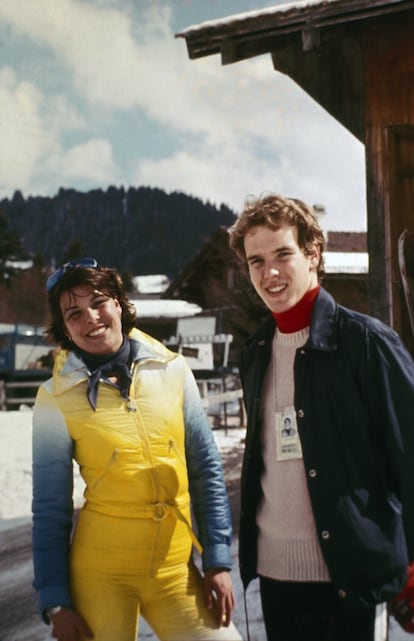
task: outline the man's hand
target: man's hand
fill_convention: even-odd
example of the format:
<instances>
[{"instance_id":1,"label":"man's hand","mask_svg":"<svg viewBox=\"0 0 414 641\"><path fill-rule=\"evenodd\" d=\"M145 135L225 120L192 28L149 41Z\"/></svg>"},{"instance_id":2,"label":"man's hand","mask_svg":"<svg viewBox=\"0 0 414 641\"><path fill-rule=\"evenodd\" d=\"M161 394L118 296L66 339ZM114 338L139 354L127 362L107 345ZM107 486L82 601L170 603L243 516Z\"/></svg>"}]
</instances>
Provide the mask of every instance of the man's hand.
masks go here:
<instances>
[{"instance_id":1,"label":"man's hand","mask_svg":"<svg viewBox=\"0 0 414 641\"><path fill-rule=\"evenodd\" d=\"M402 591L390 602L389 607L390 613L404 630L410 633L414 633L414 563L408 567L408 577L405 585Z\"/></svg>"},{"instance_id":2,"label":"man's hand","mask_svg":"<svg viewBox=\"0 0 414 641\"><path fill-rule=\"evenodd\" d=\"M74 610L67 608L62 608L60 611L50 617L52 628L51 636L59 641L79 641L80 638L84 637L88 639L93 639L94 637L93 633L82 617Z\"/></svg>"},{"instance_id":3,"label":"man's hand","mask_svg":"<svg viewBox=\"0 0 414 641\"><path fill-rule=\"evenodd\" d=\"M230 624L235 601L232 581L229 572L226 570L212 568L206 572L204 578L204 588L206 604L209 609L215 609L216 613L216 620L218 627L224 626L228 627Z\"/></svg>"}]
</instances>

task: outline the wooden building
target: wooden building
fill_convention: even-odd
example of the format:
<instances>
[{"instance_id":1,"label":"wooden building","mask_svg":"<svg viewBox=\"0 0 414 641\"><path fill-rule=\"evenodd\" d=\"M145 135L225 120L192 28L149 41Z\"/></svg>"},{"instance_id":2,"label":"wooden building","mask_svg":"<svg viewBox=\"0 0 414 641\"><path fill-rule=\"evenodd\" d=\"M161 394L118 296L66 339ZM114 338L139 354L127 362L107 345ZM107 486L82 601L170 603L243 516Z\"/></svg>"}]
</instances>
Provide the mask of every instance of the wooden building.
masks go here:
<instances>
[{"instance_id":1,"label":"wooden building","mask_svg":"<svg viewBox=\"0 0 414 641\"><path fill-rule=\"evenodd\" d=\"M256 330L259 322L265 317L267 311L251 285L247 273L234 253L229 246L228 233L226 227L220 227L169 286L162 296L172 299L181 298L199 305L203 310L203 315L216 317L216 334L230 334L234 337L230 349L230 365L236 365L240 350L246 338Z\"/></svg>"},{"instance_id":2,"label":"wooden building","mask_svg":"<svg viewBox=\"0 0 414 641\"><path fill-rule=\"evenodd\" d=\"M395 328L414 354L414 339L411 330L400 277L398 262L398 238L404 229L414 229L414 0L307 0L201 24L179 33L177 37L185 38L190 59L219 54L223 65L269 53L275 70L288 75L365 145L366 160L367 208L369 268L369 311Z\"/></svg>"}]
</instances>

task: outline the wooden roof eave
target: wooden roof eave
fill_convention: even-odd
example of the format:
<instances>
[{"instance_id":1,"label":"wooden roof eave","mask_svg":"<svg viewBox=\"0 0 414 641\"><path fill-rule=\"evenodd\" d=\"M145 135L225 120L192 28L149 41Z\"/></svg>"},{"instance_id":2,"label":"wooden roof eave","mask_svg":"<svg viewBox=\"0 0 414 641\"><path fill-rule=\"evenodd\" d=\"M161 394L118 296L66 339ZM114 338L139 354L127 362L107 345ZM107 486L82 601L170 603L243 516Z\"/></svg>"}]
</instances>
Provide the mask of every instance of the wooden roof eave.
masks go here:
<instances>
[{"instance_id":1,"label":"wooden roof eave","mask_svg":"<svg viewBox=\"0 0 414 641\"><path fill-rule=\"evenodd\" d=\"M276 43L271 55L274 69L288 76L333 117L363 143L365 142L364 123L363 68L361 44L357 27L353 35L347 30L346 37L340 37L337 31L343 31L341 27L328 35L317 33L314 45L305 50L302 36L291 37L284 41L280 40Z\"/></svg>"},{"instance_id":2,"label":"wooden roof eave","mask_svg":"<svg viewBox=\"0 0 414 641\"><path fill-rule=\"evenodd\" d=\"M335 2L328 2L321 0L321 2L302 6L293 4L290 9L283 8L256 12L252 15L246 14L209 22L188 29L176 34L176 38L185 38L190 59L194 59L220 53L223 65L243 60L246 56L240 56L239 51L235 56L232 52L231 41L237 40L240 44L250 42L248 49L256 51L253 55L270 52L265 43L280 35L317 29L334 25L352 22L409 9L414 7L414 0L335 0Z\"/></svg>"},{"instance_id":3,"label":"wooden roof eave","mask_svg":"<svg viewBox=\"0 0 414 641\"><path fill-rule=\"evenodd\" d=\"M295 30L268 34L261 40L247 38L229 37L221 42L221 55L226 64L268 53L271 55L273 68L288 76L360 141L364 143L363 103L362 88L362 61L357 27L353 30L357 33L354 38L350 37L348 27L346 39L339 38L337 32L343 28L339 25L326 29L307 30L302 32Z\"/></svg>"},{"instance_id":4,"label":"wooden roof eave","mask_svg":"<svg viewBox=\"0 0 414 641\"><path fill-rule=\"evenodd\" d=\"M220 53L222 65L231 64L267 53L271 55L274 69L289 76L339 122L362 142L364 142L364 111L362 81L362 60L360 28L367 20L414 8L414 0L337 0L333 2L323 2L303 6L295 5L287 10L266 10L262 12L213 22L190 29L177 35L186 39L189 57L193 59Z\"/></svg>"}]
</instances>

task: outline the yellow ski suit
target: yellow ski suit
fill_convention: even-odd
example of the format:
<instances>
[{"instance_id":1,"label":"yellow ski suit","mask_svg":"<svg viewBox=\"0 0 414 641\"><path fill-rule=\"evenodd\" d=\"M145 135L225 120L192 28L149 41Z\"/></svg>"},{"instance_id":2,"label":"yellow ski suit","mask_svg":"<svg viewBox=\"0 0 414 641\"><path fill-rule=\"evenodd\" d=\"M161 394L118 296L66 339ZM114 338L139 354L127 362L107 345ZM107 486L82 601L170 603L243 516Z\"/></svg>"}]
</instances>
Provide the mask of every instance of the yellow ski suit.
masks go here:
<instances>
[{"instance_id":1,"label":"yellow ski suit","mask_svg":"<svg viewBox=\"0 0 414 641\"><path fill-rule=\"evenodd\" d=\"M193 542L199 546L192 529L190 494L203 552L203 570L215 567L231 569L231 525L219 454L205 416L194 379L183 358L142 332L133 329L129 337L133 357L132 380L128 400L122 399L116 386L100 382L96 412L89 406L86 393L88 372L82 360L73 352L61 351L56 361L52 378L40 387L34 410L33 429L33 546L35 582L41 610L57 604L74 608L85 618L95 635L96 641L136 641L140 612L161 639L170 641L204 639L241 639L234 626L216 629L211 612L205 608L200 576L191 559ZM72 539L71 534L73 512L73 459L78 463L85 485L85 500Z\"/></svg>"}]
</instances>

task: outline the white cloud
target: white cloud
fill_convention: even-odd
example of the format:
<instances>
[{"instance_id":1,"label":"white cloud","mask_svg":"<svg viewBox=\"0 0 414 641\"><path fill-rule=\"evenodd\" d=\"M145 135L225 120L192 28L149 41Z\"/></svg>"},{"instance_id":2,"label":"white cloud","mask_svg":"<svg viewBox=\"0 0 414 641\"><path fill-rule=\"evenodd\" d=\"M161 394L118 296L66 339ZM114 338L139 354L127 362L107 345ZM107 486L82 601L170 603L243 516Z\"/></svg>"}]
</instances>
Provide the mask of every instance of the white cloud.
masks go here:
<instances>
[{"instance_id":1,"label":"white cloud","mask_svg":"<svg viewBox=\"0 0 414 641\"><path fill-rule=\"evenodd\" d=\"M214 202L224 202L236 209L240 208L247 194L275 190L325 204L332 221L331 228L365 227L365 205L363 147L288 78L274 71L269 55L223 68L218 56L195 61L189 61L184 40L175 39L170 25L174 3L160 0L140 4L107 0L38 0L0 0L0 19L47 51L60 71L65 93L43 96L40 88L16 78L10 70L0 77L2 122L12 123L2 140L4 154L15 161L5 167L5 187L25 188L37 184L50 191L64 185L87 187L88 181L103 188L118 181L124 184L149 184L170 190L180 190ZM124 135L130 147L119 148L118 141L111 143L109 127L116 121L121 128L123 113L145 113L149 125L176 141L175 149L158 160L133 146L134 131ZM120 175L114 155L114 148L131 160L127 175ZM101 129L96 128L96 114L100 119ZM78 133L75 146L71 135Z\"/></svg>"},{"instance_id":2,"label":"white cloud","mask_svg":"<svg viewBox=\"0 0 414 641\"><path fill-rule=\"evenodd\" d=\"M174 44L173 34L168 26L169 10L160 6L156 2L146 10L136 9L134 21L124 9L105 6L102 2L95 5L93 1L69 0L40 0L30 3L25 0L3 0L0 4L0 18L10 23L17 31L50 50L66 67L72 78L75 86L84 98L99 105L124 109L142 105L147 103L146 91L153 89L154 79L157 85L163 78L154 78L153 71L158 68L157 55L157 42L169 39Z\"/></svg>"},{"instance_id":3,"label":"white cloud","mask_svg":"<svg viewBox=\"0 0 414 641\"><path fill-rule=\"evenodd\" d=\"M93 139L81 144L73 147L65 153L59 165L62 181L67 180L71 181L76 180L85 180L99 185L112 183L113 179L117 172L110 143L106 140L98 139Z\"/></svg>"},{"instance_id":4,"label":"white cloud","mask_svg":"<svg viewBox=\"0 0 414 641\"><path fill-rule=\"evenodd\" d=\"M273 71L268 58L264 57L230 68L219 68L219 75L214 67L214 58L192 64L202 63L197 82L202 91L187 91L192 105L184 105L178 112L183 131L187 120L199 137L187 140L185 149L159 161L147 160L138 163L135 176L139 183L159 186L168 190L179 189L214 202L224 202L238 211L249 193L259 194L265 191L275 191L300 197L311 203L323 203L327 210L326 224L332 229L348 228L361 229L366 228L364 192L364 147L358 141L288 78Z\"/></svg>"},{"instance_id":5,"label":"white cloud","mask_svg":"<svg viewBox=\"0 0 414 641\"><path fill-rule=\"evenodd\" d=\"M170 9L156 0L145 9L136 10L133 16L120 9L77 0L37 0L34 4L23 0L3 0L0 4L0 17L11 22L15 28L39 44L47 47L66 67L66 71L83 98L100 107L120 109L145 108L148 114L159 121L184 131L211 133L219 126L224 127L230 117L234 124L245 125L247 119L253 128L258 128L257 108L274 94L275 75L268 57L229 67L221 67L218 57L193 62L188 59L184 41L175 39L170 23ZM274 114L275 106L269 99L266 106L267 114ZM283 102L276 110L285 109Z\"/></svg>"},{"instance_id":6,"label":"white cloud","mask_svg":"<svg viewBox=\"0 0 414 641\"><path fill-rule=\"evenodd\" d=\"M43 98L39 91L34 86L27 82L19 82L12 69L4 68L0 71L0 136L2 151L0 155L0 173L1 179L0 194L7 193L16 189L24 189L29 186L34 168L44 152L49 147L49 137L43 125L41 115L43 103Z\"/></svg>"},{"instance_id":7,"label":"white cloud","mask_svg":"<svg viewBox=\"0 0 414 641\"><path fill-rule=\"evenodd\" d=\"M361 203L361 192L364 188L362 177L350 168L343 168L342 182L338 183L335 163L330 163L329 157L322 158L320 154L304 149L301 157L279 154L270 159L253 156L248 149L243 150L223 144L214 148L200 147L198 152L180 151L170 157L157 161L143 160L136 169L135 183L160 187L168 191L178 190L190 194L195 194L202 199L219 205L223 202L238 212L241 208L246 197L251 194L258 195L267 191L273 191L301 198L312 204L320 203L325 206L327 213L325 224L328 229L365 229L366 225L363 198ZM355 164L362 164L357 147L354 154ZM309 157L304 161L303 156L309 153Z\"/></svg>"},{"instance_id":8,"label":"white cloud","mask_svg":"<svg viewBox=\"0 0 414 641\"><path fill-rule=\"evenodd\" d=\"M87 125L76 110L61 96L53 96L45 97L38 87L27 81L19 81L14 70L4 67L0 72L0 137L2 150L0 156L0 198L12 195L15 190L32 193L34 188L45 185L45 174L50 178L56 175L56 168L64 155L60 138L68 131L83 131ZM58 180L52 184L57 191L60 185Z\"/></svg>"}]
</instances>

